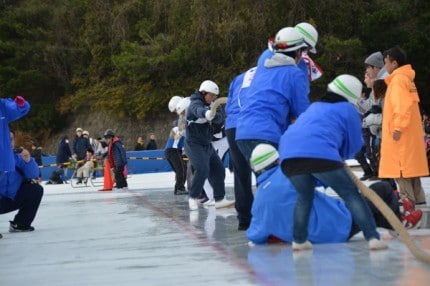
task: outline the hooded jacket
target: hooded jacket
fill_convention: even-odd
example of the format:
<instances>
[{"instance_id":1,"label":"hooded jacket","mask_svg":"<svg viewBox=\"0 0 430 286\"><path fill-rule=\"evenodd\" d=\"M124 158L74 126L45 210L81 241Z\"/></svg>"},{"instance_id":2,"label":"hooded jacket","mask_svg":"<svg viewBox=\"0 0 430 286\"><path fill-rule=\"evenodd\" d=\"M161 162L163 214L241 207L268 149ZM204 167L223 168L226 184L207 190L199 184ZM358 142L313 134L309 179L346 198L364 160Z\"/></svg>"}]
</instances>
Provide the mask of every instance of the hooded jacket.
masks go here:
<instances>
[{"instance_id":1,"label":"hooded jacket","mask_svg":"<svg viewBox=\"0 0 430 286\"><path fill-rule=\"evenodd\" d=\"M308 94L309 92L309 84L305 73L296 66L294 59L283 54L275 53L270 59L266 59L263 66L258 66L251 85L248 89L237 121L236 140L252 140L257 139L269 141L278 144L280 138L283 133L289 126L291 119L291 115L297 118L300 114L308 108L309 104Z\"/></svg>"},{"instance_id":2,"label":"hooded jacket","mask_svg":"<svg viewBox=\"0 0 430 286\"><path fill-rule=\"evenodd\" d=\"M424 144L424 138L419 107L419 96L414 82L415 72L409 64L395 69L385 80L387 87L384 103L383 112L381 150L381 155L379 169L379 177L384 178L397 178L402 177L407 178L425 176L429 174ZM401 131L401 136L399 141L394 141L392 135L395 130Z\"/></svg>"},{"instance_id":3,"label":"hooded jacket","mask_svg":"<svg viewBox=\"0 0 430 286\"><path fill-rule=\"evenodd\" d=\"M224 119L222 113L220 109L218 109L216 114L212 121L208 121L205 117L206 111L210 110L210 106L205 103L202 94L198 91L190 96L190 104L187 110L186 116L187 120L186 135L186 142L198 144L203 145L210 145L212 140L213 131L211 123L222 124Z\"/></svg>"}]
</instances>

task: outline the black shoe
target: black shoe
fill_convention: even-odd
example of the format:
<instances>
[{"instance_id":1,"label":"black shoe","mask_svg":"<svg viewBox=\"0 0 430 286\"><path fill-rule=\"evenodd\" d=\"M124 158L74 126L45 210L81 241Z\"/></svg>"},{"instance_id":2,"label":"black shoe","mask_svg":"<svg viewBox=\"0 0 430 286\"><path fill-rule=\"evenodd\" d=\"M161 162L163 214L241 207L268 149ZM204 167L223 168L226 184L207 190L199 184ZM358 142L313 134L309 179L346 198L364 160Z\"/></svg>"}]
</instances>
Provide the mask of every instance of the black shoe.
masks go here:
<instances>
[{"instance_id":1,"label":"black shoe","mask_svg":"<svg viewBox=\"0 0 430 286\"><path fill-rule=\"evenodd\" d=\"M0 235L0 239L3 237L1 233Z\"/></svg>"},{"instance_id":2,"label":"black shoe","mask_svg":"<svg viewBox=\"0 0 430 286\"><path fill-rule=\"evenodd\" d=\"M82 178L78 178L78 179L76 183L77 184L81 184L82 182Z\"/></svg>"},{"instance_id":3,"label":"black shoe","mask_svg":"<svg viewBox=\"0 0 430 286\"><path fill-rule=\"evenodd\" d=\"M29 226L20 225L13 223L15 222L10 221L9 232L28 232L36 230L33 228L35 227Z\"/></svg>"},{"instance_id":4,"label":"black shoe","mask_svg":"<svg viewBox=\"0 0 430 286\"><path fill-rule=\"evenodd\" d=\"M185 195L189 194L187 190L185 188L181 188L179 189L175 189L174 194L177 195Z\"/></svg>"},{"instance_id":5,"label":"black shoe","mask_svg":"<svg viewBox=\"0 0 430 286\"><path fill-rule=\"evenodd\" d=\"M367 180L373 176L372 174L365 174L359 179L362 181L363 181Z\"/></svg>"},{"instance_id":6,"label":"black shoe","mask_svg":"<svg viewBox=\"0 0 430 286\"><path fill-rule=\"evenodd\" d=\"M251 223L239 223L238 228L239 231L245 231L249 228L250 224Z\"/></svg>"}]
</instances>

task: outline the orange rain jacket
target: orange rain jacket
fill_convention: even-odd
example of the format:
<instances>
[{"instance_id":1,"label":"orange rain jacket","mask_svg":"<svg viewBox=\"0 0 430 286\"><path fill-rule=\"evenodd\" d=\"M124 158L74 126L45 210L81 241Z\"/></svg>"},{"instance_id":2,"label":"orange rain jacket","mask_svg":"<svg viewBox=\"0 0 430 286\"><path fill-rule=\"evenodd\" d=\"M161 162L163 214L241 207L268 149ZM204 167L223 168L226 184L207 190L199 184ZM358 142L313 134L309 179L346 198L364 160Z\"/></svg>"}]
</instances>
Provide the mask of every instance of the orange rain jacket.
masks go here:
<instances>
[{"instance_id":1,"label":"orange rain jacket","mask_svg":"<svg viewBox=\"0 0 430 286\"><path fill-rule=\"evenodd\" d=\"M384 178L397 178L401 177L406 178L427 176L429 173L424 144L424 133L422 127L418 93L414 82L415 72L410 65L404 65L393 71L385 80L388 86L383 109L382 124L381 155L379 169L379 177ZM401 131L401 136L399 141L394 141L392 135L394 130Z\"/></svg>"}]
</instances>

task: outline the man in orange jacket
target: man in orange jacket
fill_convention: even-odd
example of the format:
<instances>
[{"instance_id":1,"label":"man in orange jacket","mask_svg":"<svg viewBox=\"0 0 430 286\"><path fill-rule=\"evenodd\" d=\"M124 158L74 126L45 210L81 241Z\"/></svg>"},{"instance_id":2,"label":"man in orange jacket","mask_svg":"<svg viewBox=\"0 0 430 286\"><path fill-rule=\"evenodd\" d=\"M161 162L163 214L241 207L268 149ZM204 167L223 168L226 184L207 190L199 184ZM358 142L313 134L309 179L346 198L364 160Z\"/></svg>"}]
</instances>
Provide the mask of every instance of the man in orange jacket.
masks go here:
<instances>
[{"instance_id":1,"label":"man in orange jacket","mask_svg":"<svg viewBox=\"0 0 430 286\"><path fill-rule=\"evenodd\" d=\"M389 75L385 80L388 87L386 92L383 110L383 115L381 149L381 156L379 170L379 178L395 178L402 198L408 198L417 204L426 204L425 194L422 187L420 179L421 176L427 176L429 172L424 145L424 136L421 121L421 116L419 108L419 96L414 82L415 72L407 61L406 53L398 47L394 47L384 52L384 57L385 67Z\"/></svg>"}]
</instances>

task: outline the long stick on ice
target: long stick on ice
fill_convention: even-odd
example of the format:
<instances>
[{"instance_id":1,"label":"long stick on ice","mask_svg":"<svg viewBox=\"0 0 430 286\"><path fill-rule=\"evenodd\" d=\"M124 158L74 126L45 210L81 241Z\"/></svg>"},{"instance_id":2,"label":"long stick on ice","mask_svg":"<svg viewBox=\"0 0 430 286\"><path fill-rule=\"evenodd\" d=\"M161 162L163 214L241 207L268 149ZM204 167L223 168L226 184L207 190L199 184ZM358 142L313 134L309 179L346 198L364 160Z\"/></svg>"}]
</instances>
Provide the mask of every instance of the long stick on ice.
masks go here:
<instances>
[{"instance_id":1,"label":"long stick on ice","mask_svg":"<svg viewBox=\"0 0 430 286\"><path fill-rule=\"evenodd\" d=\"M404 242L412 254L418 259L426 263L430 263L430 254L423 249L418 248L416 244L403 225L398 218L394 213L376 193L368 187L361 181L355 175L352 171L349 166L346 166L346 170L356 185L363 195L369 199L381 212L401 238Z\"/></svg>"}]
</instances>

